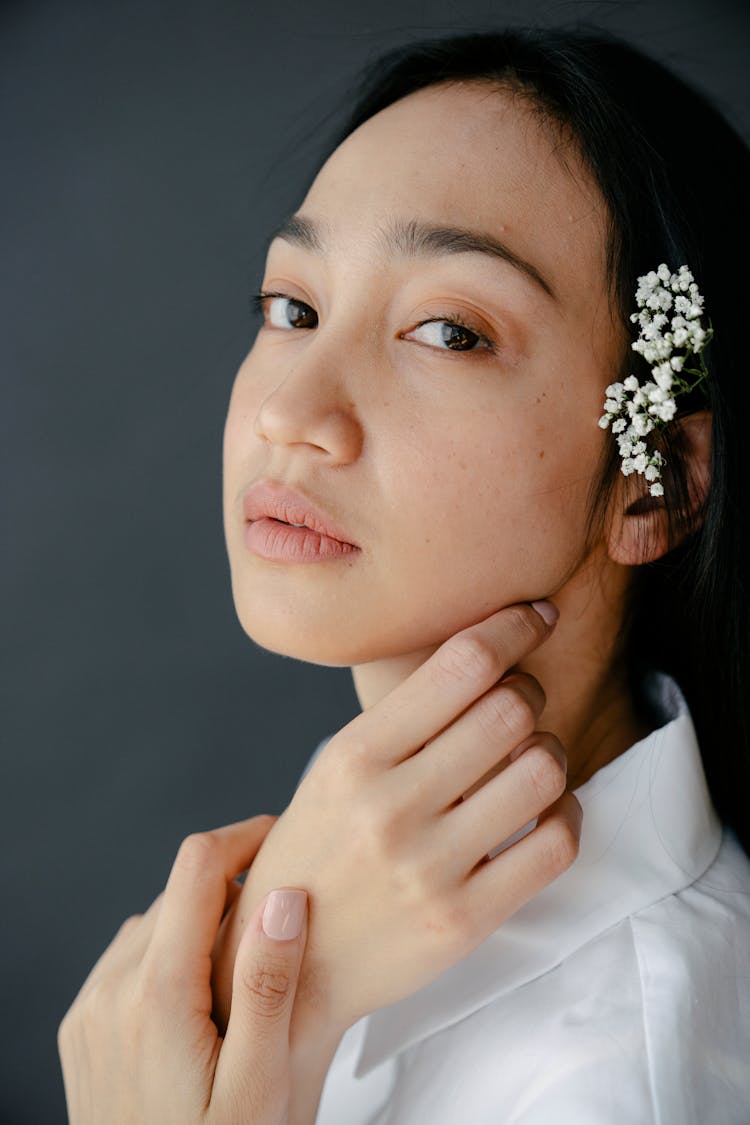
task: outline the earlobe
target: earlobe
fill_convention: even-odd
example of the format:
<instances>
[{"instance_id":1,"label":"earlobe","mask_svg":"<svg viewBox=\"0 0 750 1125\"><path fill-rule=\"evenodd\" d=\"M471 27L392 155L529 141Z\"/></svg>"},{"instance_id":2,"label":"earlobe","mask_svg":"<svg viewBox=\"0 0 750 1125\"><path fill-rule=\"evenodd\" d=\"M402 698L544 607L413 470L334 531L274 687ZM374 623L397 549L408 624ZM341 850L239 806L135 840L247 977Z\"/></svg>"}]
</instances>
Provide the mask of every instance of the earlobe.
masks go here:
<instances>
[{"instance_id":1,"label":"earlobe","mask_svg":"<svg viewBox=\"0 0 750 1125\"><path fill-rule=\"evenodd\" d=\"M669 549L670 512L667 507L669 500L669 489L664 497L652 497L642 475L633 473L628 477L620 475L614 497L614 513L608 533L608 555L613 561L626 565L640 565L661 558ZM712 414L708 411L700 411L676 420L671 426L674 447L678 449L684 462L689 495L688 527L685 534L699 526L702 516L702 508L709 489L711 470Z\"/></svg>"}]
</instances>

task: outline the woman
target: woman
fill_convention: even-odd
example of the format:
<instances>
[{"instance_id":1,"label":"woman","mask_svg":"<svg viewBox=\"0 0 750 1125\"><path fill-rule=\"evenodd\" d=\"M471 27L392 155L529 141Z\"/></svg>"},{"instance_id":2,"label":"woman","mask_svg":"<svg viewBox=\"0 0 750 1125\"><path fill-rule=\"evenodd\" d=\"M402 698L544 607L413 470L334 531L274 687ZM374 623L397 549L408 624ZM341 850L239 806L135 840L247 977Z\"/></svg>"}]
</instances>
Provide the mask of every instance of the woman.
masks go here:
<instances>
[{"instance_id":1,"label":"woman","mask_svg":"<svg viewBox=\"0 0 750 1125\"><path fill-rule=\"evenodd\" d=\"M321 749L224 912L215 906L201 949L202 1015L213 1071L245 1017L236 992L265 895L279 886L308 892L311 917L301 969L282 973L290 1042L271 1065L258 1053L238 1121L379 1122L745 1122L750 1114L747 965L750 922L746 794L750 777L747 712L748 532L739 424L747 398L740 356L748 152L715 110L657 64L600 35L544 31L462 37L400 49L375 63L351 118L298 210L271 240L261 294L262 328L235 381L224 435L224 513L234 601L243 628L258 644L303 659L351 666L363 712ZM82 1005L67 1027L118 1043L118 1020L91 1016ZM145 918L132 976L110 975L117 996L154 965ZM272 1072L285 1095L270 1112L258 1091ZM206 950L216 934L210 992ZM224 1108L198 1120L235 1120ZM165 990L154 1007L177 1009Z\"/></svg>"}]
</instances>

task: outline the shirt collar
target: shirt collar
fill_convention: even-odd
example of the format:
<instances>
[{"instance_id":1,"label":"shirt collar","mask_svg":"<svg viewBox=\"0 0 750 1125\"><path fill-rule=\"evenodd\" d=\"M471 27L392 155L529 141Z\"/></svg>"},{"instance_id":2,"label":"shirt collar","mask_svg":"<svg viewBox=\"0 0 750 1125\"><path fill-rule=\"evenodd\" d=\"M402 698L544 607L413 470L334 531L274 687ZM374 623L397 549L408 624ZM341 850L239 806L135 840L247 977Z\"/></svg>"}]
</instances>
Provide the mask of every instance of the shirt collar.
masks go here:
<instances>
[{"instance_id":1,"label":"shirt collar","mask_svg":"<svg viewBox=\"0 0 750 1125\"><path fill-rule=\"evenodd\" d=\"M359 1077L402 1050L464 1018L499 997L541 975L618 921L689 885L702 874L714 858L721 842L721 824L713 807L704 774L694 727L685 699L673 678L654 670L645 685L668 721L602 768L575 791L584 811L579 853L572 867L527 903L469 955L412 996L367 1016L355 1073Z\"/></svg>"}]
</instances>

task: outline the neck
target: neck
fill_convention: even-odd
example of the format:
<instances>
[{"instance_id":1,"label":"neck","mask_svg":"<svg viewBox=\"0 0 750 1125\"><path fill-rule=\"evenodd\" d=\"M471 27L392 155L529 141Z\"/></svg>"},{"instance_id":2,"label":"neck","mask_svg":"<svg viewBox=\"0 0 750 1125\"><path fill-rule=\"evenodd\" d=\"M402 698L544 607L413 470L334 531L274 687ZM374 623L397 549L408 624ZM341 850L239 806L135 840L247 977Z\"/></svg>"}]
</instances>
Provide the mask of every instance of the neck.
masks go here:
<instances>
[{"instance_id":1,"label":"neck","mask_svg":"<svg viewBox=\"0 0 750 1125\"><path fill-rule=\"evenodd\" d=\"M599 769L649 733L651 729L628 690L626 670L618 634L630 578L630 569L607 561L607 581L601 581L601 572L593 566L578 574L553 595L548 595L561 613L551 637L518 664L507 670L531 673L543 686L547 701L537 727L556 734L568 755L568 789L578 788ZM352 667L354 683L361 706L366 709L374 705L434 653L436 644L419 650ZM481 784L504 767L502 763L477 784Z\"/></svg>"}]
</instances>

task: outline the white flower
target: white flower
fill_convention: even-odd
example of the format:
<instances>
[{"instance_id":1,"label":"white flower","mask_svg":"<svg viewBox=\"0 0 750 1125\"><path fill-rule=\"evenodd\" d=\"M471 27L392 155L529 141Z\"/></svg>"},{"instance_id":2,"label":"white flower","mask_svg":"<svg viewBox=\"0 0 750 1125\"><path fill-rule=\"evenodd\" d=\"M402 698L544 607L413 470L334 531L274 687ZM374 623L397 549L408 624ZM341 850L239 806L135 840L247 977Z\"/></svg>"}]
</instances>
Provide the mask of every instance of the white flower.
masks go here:
<instances>
[{"instance_id":1,"label":"white flower","mask_svg":"<svg viewBox=\"0 0 750 1125\"><path fill-rule=\"evenodd\" d=\"M665 422L671 421L677 409L674 399L670 399L662 403L656 403L650 408L651 412Z\"/></svg>"},{"instance_id":2,"label":"white flower","mask_svg":"<svg viewBox=\"0 0 750 1125\"><path fill-rule=\"evenodd\" d=\"M649 433L653 427L653 423L646 413L641 413L633 415L632 421L632 425L635 432L638 436L644 436Z\"/></svg>"},{"instance_id":3,"label":"white flower","mask_svg":"<svg viewBox=\"0 0 750 1125\"><path fill-rule=\"evenodd\" d=\"M644 438L655 429L670 422L677 412L676 396L697 387L709 374L700 352L711 339L712 331L701 324L704 300L687 265L682 265L673 273L664 262L638 278L636 292L637 311L630 315L630 322L638 326L638 336L630 345L651 368L651 380L641 383L634 374L611 384L605 390L604 413L598 423L603 430L610 427L617 440L623 474L640 473L650 483L650 495L662 496L661 468L665 461L659 450L649 451ZM690 357L695 357L691 365L685 366Z\"/></svg>"}]
</instances>

